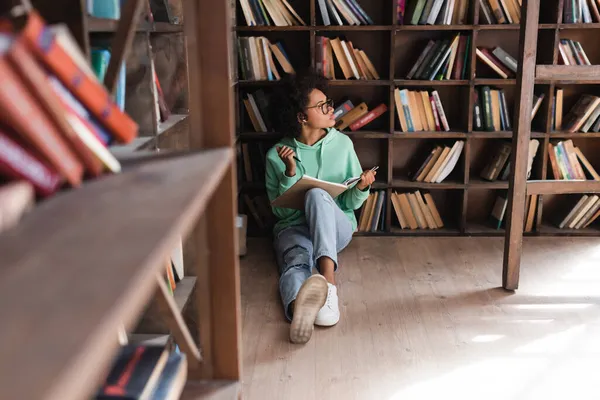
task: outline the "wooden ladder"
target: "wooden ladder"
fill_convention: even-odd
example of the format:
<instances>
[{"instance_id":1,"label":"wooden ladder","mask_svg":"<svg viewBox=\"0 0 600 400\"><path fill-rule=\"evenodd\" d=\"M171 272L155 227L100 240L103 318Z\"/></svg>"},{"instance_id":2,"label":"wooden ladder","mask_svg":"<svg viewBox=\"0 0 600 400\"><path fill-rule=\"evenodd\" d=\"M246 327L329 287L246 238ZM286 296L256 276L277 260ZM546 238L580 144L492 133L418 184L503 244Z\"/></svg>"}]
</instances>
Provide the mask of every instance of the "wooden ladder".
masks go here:
<instances>
[{"instance_id":1,"label":"wooden ladder","mask_svg":"<svg viewBox=\"0 0 600 400\"><path fill-rule=\"evenodd\" d=\"M541 0L523 0L521 10L521 19L517 77L517 100L515 106L515 128L516 136L512 143L511 163L512 167L509 179L507 218L503 266L503 287L508 290L514 290L518 288L521 259L526 195L581 193L600 193L600 181L579 181L527 180L527 168L531 125L532 97L536 79L552 82L587 81L600 81L600 66L536 65L538 25Z\"/></svg>"}]
</instances>

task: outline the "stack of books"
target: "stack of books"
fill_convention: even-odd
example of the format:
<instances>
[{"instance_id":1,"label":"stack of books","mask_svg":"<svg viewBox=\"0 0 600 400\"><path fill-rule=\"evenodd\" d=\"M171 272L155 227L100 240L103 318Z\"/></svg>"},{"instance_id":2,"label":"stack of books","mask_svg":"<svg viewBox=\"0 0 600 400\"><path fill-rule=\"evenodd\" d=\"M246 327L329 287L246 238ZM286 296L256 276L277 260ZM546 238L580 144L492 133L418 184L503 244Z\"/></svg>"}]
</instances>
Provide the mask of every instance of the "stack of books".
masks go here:
<instances>
[{"instance_id":1,"label":"stack of books","mask_svg":"<svg viewBox=\"0 0 600 400\"><path fill-rule=\"evenodd\" d=\"M441 183L454 169L461 155L465 142L463 141L456 141L452 146L442 145L437 146L433 149L417 171L412 176L412 181L432 183Z\"/></svg>"},{"instance_id":2,"label":"stack of books","mask_svg":"<svg viewBox=\"0 0 600 400\"><path fill-rule=\"evenodd\" d=\"M563 23L587 23L600 22L600 3L596 0L564 0L563 17Z\"/></svg>"},{"instance_id":3,"label":"stack of books","mask_svg":"<svg viewBox=\"0 0 600 400\"><path fill-rule=\"evenodd\" d=\"M575 205L571 208L563 219L558 222L557 226L561 229L580 229L588 227L592 223L600 216L600 197L597 195L587 194L581 196Z\"/></svg>"},{"instance_id":4,"label":"stack of books","mask_svg":"<svg viewBox=\"0 0 600 400\"><path fill-rule=\"evenodd\" d=\"M334 55L345 79L355 79L376 80L380 79L380 76L369 58L364 51L357 48L349 41L338 38L330 38L322 36L317 36L315 49L316 53L315 58L317 71L324 76L330 79L336 79L334 60Z\"/></svg>"},{"instance_id":5,"label":"stack of books","mask_svg":"<svg viewBox=\"0 0 600 400\"><path fill-rule=\"evenodd\" d=\"M388 110L388 107L383 103L369 111L368 105L364 102L355 107L351 101L347 100L334 110L334 116L336 119L336 129L343 130L349 127L353 131L358 130L382 115Z\"/></svg>"},{"instance_id":6,"label":"stack of books","mask_svg":"<svg viewBox=\"0 0 600 400\"><path fill-rule=\"evenodd\" d=\"M504 216L505 218L508 201L507 193L505 191L501 191L501 193L497 196L490 214L490 223L494 229L501 229L505 223ZM537 206L537 202L538 198L536 194L527 196L525 207L524 232L529 232L533 231Z\"/></svg>"},{"instance_id":7,"label":"stack of books","mask_svg":"<svg viewBox=\"0 0 600 400\"><path fill-rule=\"evenodd\" d=\"M398 193L394 192L391 199L394 210L400 225L402 229L439 229L445 226L433 199L430 193L421 194L418 190L412 193Z\"/></svg>"},{"instance_id":8,"label":"stack of books","mask_svg":"<svg viewBox=\"0 0 600 400\"><path fill-rule=\"evenodd\" d=\"M307 25L286 0L239 0L247 26L269 26L271 25L280 26Z\"/></svg>"},{"instance_id":9,"label":"stack of books","mask_svg":"<svg viewBox=\"0 0 600 400\"><path fill-rule=\"evenodd\" d=\"M250 36L251 37L238 37L238 43L239 63L242 79L251 81L270 80L268 81L280 80L281 76L274 61L276 59L281 69L288 74L294 74L295 70L291 64L282 44L279 42L272 44L267 38Z\"/></svg>"},{"instance_id":10,"label":"stack of books","mask_svg":"<svg viewBox=\"0 0 600 400\"><path fill-rule=\"evenodd\" d=\"M138 126L111 98L110 94L99 81L75 41L64 27L47 26L36 11L31 11L23 28L18 32L0 34L0 46L3 56L0 65L2 72L0 95L3 111L4 121L0 131L0 175L3 181L23 180L29 182L39 197L50 196L65 185L78 188L85 178L94 178L106 173L119 173L121 165L106 147L112 143L130 143L138 135Z\"/></svg>"},{"instance_id":11,"label":"stack of books","mask_svg":"<svg viewBox=\"0 0 600 400\"><path fill-rule=\"evenodd\" d=\"M425 25L423 24L434 25L461 25L466 23L467 15L469 8L469 0L398 0L398 24Z\"/></svg>"},{"instance_id":12,"label":"stack of books","mask_svg":"<svg viewBox=\"0 0 600 400\"><path fill-rule=\"evenodd\" d=\"M515 58L499 47L496 47L492 49L481 47L477 47L476 52L477 57L487 65L503 79L513 78L516 76L518 64Z\"/></svg>"},{"instance_id":13,"label":"stack of books","mask_svg":"<svg viewBox=\"0 0 600 400\"><path fill-rule=\"evenodd\" d=\"M511 130L511 110L508 106L504 90L483 86L475 91L474 112L473 117L474 119L473 128L478 131L483 130L492 132L497 131L507 131ZM533 95L533 101L531 119L534 119L545 97L543 93Z\"/></svg>"},{"instance_id":14,"label":"stack of books","mask_svg":"<svg viewBox=\"0 0 600 400\"><path fill-rule=\"evenodd\" d=\"M450 129L442 103L438 92L434 90L430 93L426 91L410 91L406 89L401 90L397 87L394 92L396 109L402 132L429 131L449 131Z\"/></svg>"},{"instance_id":15,"label":"stack of books","mask_svg":"<svg viewBox=\"0 0 600 400\"><path fill-rule=\"evenodd\" d=\"M344 25L344 21L349 25L373 25L373 21L365 11L360 6L357 0L316 0L319 8L323 25L328 26L332 24L332 20L336 25Z\"/></svg>"},{"instance_id":16,"label":"stack of books","mask_svg":"<svg viewBox=\"0 0 600 400\"><path fill-rule=\"evenodd\" d=\"M187 360L184 354L177 351L170 351L167 345L139 345L130 344L122 346L105 381L94 397L96 400L113 399L175 399L179 398L185 386L187 375Z\"/></svg>"},{"instance_id":17,"label":"stack of books","mask_svg":"<svg viewBox=\"0 0 600 400\"><path fill-rule=\"evenodd\" d=\"M569 39L561 39L559 43L559 50L560 58L561 62L565 65L591 65L591 63L582 47L580 42Z\"/></svg>"},{"instance_id":18,"label":"stack of books","mask_svg":"<svg viewBox=\"0 0 600 400\"><path fill-rule=\"evenodd\" d=\"M359 232L375 232L379 230L384 230L386 210L387 205L386 198L386 191L382 190L374 191L370 193L368 198L363 205L359 219L357 231Z\"/></svg>"},{"instance_id":19,"label":"stack of books","mask_svg":"<svg viewBox=\"0 0 600 400\"><path fill-rule=\"evenodd\" d=\"M456 80L467 79L468 73L468 62L471 37L466 35L458 34L451 39L433 40L429 41L407 75L405 79L428 80L447 80L454 79Z\"/></svg>"},{"instance_id":20,"label":"stack of books","mask_svg":"<svg viewBox=\"0 0 600 400\"><path fill-rule=\"evenodd\" d=\"M552 172L554 179L561 180L587 180L586 170L593 180L600 180L600 176L598 174L579 148L574 146L572 140L566 140L555 143L548 143L548 154Z\"/></svg>"},{"instance_id":21,"label":"stack of books","mask_svg":"<svg viewBox=\"0 0 600 400\"><path fill-rule=\"evenodd\" d=\"M521 17L521 0L479 0L480 10L479 19L480 23L495 24L516 24L520 23Z\"/></svg>"},{"instance_id":22,"label":"stack of books","mask_svg":"<svg viewBox=\"0 0 600 400\"><path fill-rule=\"evenodd\" d=\"M495 150L494 154L489 162L480 173L480 177L489 181L494 181L498 179L505 181L507 180L510 173L510 163L509 158L512 150L512 146L510 142L505 142L503 141ZM533 163L539 147L539 141L536 139L530 139L528 156L527 177L528 179L530 177Z\"/></svg>"}]
</instances>

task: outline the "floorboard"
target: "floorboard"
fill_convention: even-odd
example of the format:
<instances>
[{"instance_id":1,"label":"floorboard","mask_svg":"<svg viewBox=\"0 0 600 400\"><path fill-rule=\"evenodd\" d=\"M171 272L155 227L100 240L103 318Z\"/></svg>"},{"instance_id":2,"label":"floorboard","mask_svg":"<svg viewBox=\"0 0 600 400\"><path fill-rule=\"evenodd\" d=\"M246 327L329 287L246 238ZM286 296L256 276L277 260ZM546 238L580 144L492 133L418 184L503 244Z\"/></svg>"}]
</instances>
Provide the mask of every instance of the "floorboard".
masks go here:
<instances>
[{"instance_id":1,"label":"floorboard","mask_svg":"<svg viewBox=\"0 0 600 400\"><path fill-rule=\"evenodd\" d=\"M243 398L288 400L359 399L403 400L445 398L476 399L596 399L600 390L600 380L596 376L600 366L600 238L525 238L520 289L513 293L500 289L501 281L503 238L374 238L357 238L341 253L338 280L341 314L340 324L330 329L316 329L310 342L302 347L288 342L289 325L284 318L278 292L278 275L269 241L260 239L249 239L248 254L241 260L244 356Z\"/></svg>"}]
</instances>

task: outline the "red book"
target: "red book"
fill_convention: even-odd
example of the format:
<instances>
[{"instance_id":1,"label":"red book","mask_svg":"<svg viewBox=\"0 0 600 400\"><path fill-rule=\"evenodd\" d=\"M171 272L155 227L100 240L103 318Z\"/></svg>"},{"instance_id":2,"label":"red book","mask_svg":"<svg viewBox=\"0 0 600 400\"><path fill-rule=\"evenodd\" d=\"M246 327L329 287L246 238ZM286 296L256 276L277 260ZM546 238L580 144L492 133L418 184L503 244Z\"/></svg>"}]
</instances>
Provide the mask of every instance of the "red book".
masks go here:
<instances>
[{"instance_id":1,"label":"red book","mask_svg":"<svg viewBox=\"0 0 600 400\"><path fill-rule=\"evenodd\" d=\"M462 73L464 62L464 57L466 49L467 41L467 37L462 35L459 39L459 44L456 57L455 56L456 62L453 71L453 79L458 80L462 79Z\"/></svg>"},{"instance_id":2,"label":"red book","mask_svg":"<svg viewBox=\"0 0 600 400\"><path fill-rule=\"evenodd\" d=\"M34 147L44 159L74 187L80 186L83 173L83 166L68 146L49 118L40 107L34 97L22 82L5 57L0 57L0 107L2 120L8 125L25 141Z\"/></svg>"},{"instance_id":3,"label":"red book","mask_svg":"<svg viewBox=\"0 0 600 400\"><path fill-rule=\"evenodd\" d=\"M15 70L19 75L24 83L53 122L57 130L62 136L71 149L83 164L90 175L95 177L101 175L103 170L103 166L101 162L94 154L82 141L69 124L65 117L66 111L62 106L47 80L46 72L42 69L33 56L28 50L22 40L18 40L13 42L7 53L7 58L13 65Z\"/></svg>"},{"instance_id":4,"label":"red book","mask_svg":"<svg viewBox=\"0 0 600 400\"><path fill-rule=\"evenodd\" d=\"M44 21L37 12L31 11L21 35L33 53L47 68L59 78L63 83L82 103L111 133L120 143L129 143L138 135L138 125L114 103L104 86L81 70L68 54L56 41L54 35L46 26Z\"/></svg>"},{"instance_id":5,"label":"red book","mask_svg":"<svg viewBox=\"0 0 600 400\"><path fill-rule=\"evenodd\" d=\"M0 174L11 179L22 180L27 180L32 184L39 195L44 197L52 194L58 189L62 182L61 177L47 165L41 161L30 151L26 149L19 143L7 135L4 131L0 130Z\"/></svg>"},{"instance_id":6,"label":"red book","mask_svg":"<svg viewBox=\"0 0 600 400\"><path fill-rule=\"evenodd\" d=\"M364 126L383 114L388 109L386 105L382 103L374 109L350 125L350 129L353 131L357 130Z\"/></svg>"}]
</instances>

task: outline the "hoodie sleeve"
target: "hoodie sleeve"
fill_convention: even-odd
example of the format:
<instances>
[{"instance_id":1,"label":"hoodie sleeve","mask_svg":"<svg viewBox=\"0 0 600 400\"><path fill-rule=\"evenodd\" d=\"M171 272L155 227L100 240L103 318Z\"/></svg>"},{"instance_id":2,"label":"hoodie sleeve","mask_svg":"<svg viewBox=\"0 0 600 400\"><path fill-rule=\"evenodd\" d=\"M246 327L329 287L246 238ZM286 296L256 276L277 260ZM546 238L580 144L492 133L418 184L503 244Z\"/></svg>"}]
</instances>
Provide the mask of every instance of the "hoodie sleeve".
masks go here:
<instances>
[{"instance_id":1,"label":"hoodie sleeve","mask_svg":"<svg viewBox=\"0 0 600 400\"><path fill-rule=\"evenodd\" d=\"M276 198L282 194L300 179L301 175L298 169L295 176L289 177L285 175L285 164L278 158L276 151L269 151L266 161L265 175L265 179L267 194L271 202ZM273 212L278 219L285 219L298 211L286 208L272 207Z\"/></svg>"},{"instance_id":2,"label":"hoodie sleeve","mask_svg":"<svg viewBox=\"0 0 600 400\"><path fill-rule=\"evenodd\" d=\"M369 195L370 187L367 188L363 191L359 189L355 184L353 187L340 195L339 200L340 204L346 209L355 210L360 208ZM348 150L349 152L346 178L356 177L360 175L363 171L351 140L351 144Z\"/></svg>"}]
</instances>

